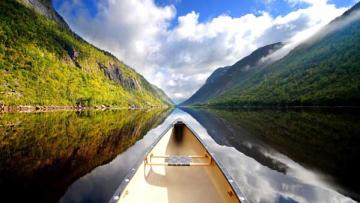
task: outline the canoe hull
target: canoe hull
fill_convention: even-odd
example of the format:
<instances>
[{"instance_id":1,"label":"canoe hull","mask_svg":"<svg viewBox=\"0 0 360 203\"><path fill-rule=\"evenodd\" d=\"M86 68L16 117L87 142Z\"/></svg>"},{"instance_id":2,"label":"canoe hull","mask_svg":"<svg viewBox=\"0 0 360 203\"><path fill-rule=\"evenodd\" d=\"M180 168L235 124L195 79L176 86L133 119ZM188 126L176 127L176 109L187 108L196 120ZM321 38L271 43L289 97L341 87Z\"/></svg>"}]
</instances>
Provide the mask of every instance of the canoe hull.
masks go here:
<instances>
[{"instance_id":1,"label":"canoe hull","mask_svg":"<svg viewBox=\"0 0 360 203\"><path fill-rule=\"evenodd\" d=\"M140 202L170 202L174 203L187 202L247 202L242 194L230 177L216 160L213 154L209 152L206 146L194 131L182 122L177 121L168 128L160 137L154 145L150 147L144 159L139 164L138 169L133 169L131 174L122 184L110 202L114 202L125 203L129 202L133 203Z\"/></svg>"}]
</instances>

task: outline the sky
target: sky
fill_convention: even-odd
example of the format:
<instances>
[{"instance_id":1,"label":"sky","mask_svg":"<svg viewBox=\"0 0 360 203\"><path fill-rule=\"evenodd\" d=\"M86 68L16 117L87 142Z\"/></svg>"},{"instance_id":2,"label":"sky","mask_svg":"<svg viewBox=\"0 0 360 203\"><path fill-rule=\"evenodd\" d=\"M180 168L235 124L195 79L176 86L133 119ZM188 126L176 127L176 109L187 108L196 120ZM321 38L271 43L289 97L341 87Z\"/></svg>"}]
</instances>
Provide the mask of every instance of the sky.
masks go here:
<instances>
[{"instance_id":1,"label":"sky","mask_svg":"<svg viewBox=\"0 0 360 203\"><path fill-rule=\"evenodd\" d=\"M204 84L207 78L215 69L233 64L256 49L269 44L279 42L285 42L289 44L286 48L293 47L315 33L322 27L356 3L358 0L53 0L54 7L64 18L72 29L87 41L102 49L107 50L141 74L148 80L162 89L177 103L187 99Z\"/></svg>"}]
</instances>

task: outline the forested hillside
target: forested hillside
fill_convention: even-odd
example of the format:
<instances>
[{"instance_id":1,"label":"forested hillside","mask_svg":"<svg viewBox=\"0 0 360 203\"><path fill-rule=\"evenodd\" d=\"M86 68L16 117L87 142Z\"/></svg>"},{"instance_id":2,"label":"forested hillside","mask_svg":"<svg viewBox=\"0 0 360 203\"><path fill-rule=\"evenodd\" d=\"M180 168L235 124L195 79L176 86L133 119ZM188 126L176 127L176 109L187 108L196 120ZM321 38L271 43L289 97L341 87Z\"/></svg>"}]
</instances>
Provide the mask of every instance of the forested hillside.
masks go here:
<instances>
[{"instance_id":1,"label":"forested hillside","mask_svg":"<svg viewBox=\"0 0 360 203\"><path fill-rule=\"evenodd\" d=\"M359 3L326 26L316 35L304 42L294 49L287 55L278 61L253 69L252 74L243 74L236 77L245 77L237 83L232 85L220 94L205 101L197 102L186 101L184 105L236 106L245 106L304 105L337 106L357 106L360 102L360 16L359 9L360 5Z\"/></svg>"},{"instance_id":2,"label":"forested hillside","mask_svg":"<svg viewBox=\"0 0 360 203\"><path fill-rule=\"evenodd\" d=\"M139 107L152 106L167 106L172 105L171 100L159 89L151 84L139 74L109 53L101 50L88 43L72 32L66 24L53 8L50 0L1 0L0 5L0 102L4 105L71 105L80 104L88 106L99 105L110 105L122 107L135 106Z\"/></svg>"},{"instance_id":3,"label":"forested hillside","mask_svg":"<svg viewBox=\"0 0 360 203\"><path fill-rule=\"evenodd\" d=\"M182 105L189 105L206 103L210 100L219 97L224 93L235 86L244 83L248 79L255 73L261 69L259 68L268 64L266 63L262 63L261 60L270 54L281 48L284 45L281 43L275 43L260 48L251 53L250 55L245 57L231 66L216 69L209 77L204 85L193 95L189 99L182 103Z\"/></svg>"}]
</instances>

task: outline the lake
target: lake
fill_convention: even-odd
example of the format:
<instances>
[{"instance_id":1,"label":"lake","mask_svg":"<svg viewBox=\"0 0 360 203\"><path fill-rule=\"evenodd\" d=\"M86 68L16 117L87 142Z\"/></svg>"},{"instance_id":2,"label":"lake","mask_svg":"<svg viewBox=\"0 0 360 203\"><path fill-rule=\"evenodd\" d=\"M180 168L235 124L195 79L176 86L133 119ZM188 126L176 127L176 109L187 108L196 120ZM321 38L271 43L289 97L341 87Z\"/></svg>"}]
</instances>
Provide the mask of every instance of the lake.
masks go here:
<instances>
[{"instance_id":1,"label":"lake","mask_svg":"<svg viewBox=\"0 0 360 203\"><path fill-rule=\"evenodd\" d=\"M4 200L15 202L21 201L50 202L107 202L130 169L145 154L145 150L176 118L181 118L195 130L232 176L250 202L353 202L360 199L360 188L358 184L360 168L358 164L360 152L360 112L356 109L247 109L237 110L215 109L177 109L173 110L153 109L151 110L130 110L34 113L12 113L0 114L0 189Z\"/></svg>"}]
</instances>

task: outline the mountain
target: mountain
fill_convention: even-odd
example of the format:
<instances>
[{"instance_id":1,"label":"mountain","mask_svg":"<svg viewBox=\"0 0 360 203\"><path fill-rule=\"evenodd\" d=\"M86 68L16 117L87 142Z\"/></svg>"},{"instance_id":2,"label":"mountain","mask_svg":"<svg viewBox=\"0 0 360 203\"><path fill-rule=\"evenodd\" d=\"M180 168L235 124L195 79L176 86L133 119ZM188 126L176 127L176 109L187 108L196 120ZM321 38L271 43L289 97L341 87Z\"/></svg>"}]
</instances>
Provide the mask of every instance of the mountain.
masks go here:
<instances>
[{"instance_id":1,"label":"mountain","mask_svg":"<svg viewBox=\"0 0 360 203\"><path fill-rule=\"evenodd\" d=\"M360 68L359 64L360 58L360 2L353 7L341 16L335 19L316 34L296 47L285 56L277 61L255 67L248 66L252 73L240 73L245 68L238 68L237 82L224 86L217 78L213 86L223 90L218 94L209 98L201 96L208 94L209 89L205 89L209 80L214 74L224 72L224 70L217 70L208 80L205 85L188 100L181 105L237 106L269 106L279 105L283 106L292 105L345 106L358 106L360 102ZM223 73L222 79L228 74Z\"/></svg>"},{"instance_id":2,"label":"mountain","mask_svg":"<svg viewBox=\"0 0 360 203\"><path fill-rule=\"evenodd\" d=\"M158 95L161 100L165 102L169 105L173 106L174 104L171 98L161 89L154 85L152 85L152 87L154 90L156 95Z\"/></svg>"},{"instance_id":3,"label":"mountain","mask_svg":"<svg viewBox=\"0 0 360 203\"><path fill-rule=\"evenodd\" d=\"M267 63L261 63L261 60L268 55L281 48L283 44L279 42L260 48L256 50L248 56L235 63L234 65L216 69L209 77L204 85L193 95L187 100L180 105L198 104L207 103L208 100L213 99L220 96L229 89L235 85L244 82L252 74L258 70L262 66Z\"/></svg>"},{"instance_id":4,"label":"mountain","mask_svg":"<svg viewBox=\"0 0 360 203\"><path fill-rule=\"evenodd\" d=\"M173 105L172 101L158 88L148 82L144 77L109 53L99 49L87 42L71 31L69 27L63 19L54 9L50 0L1 0L0 6L0 104L11 105L70 105L79 104L92 106L97 105L111 105L121 107L135 106L139 107L152 106L168 106Z\"/></svg>"}]
</instances>

